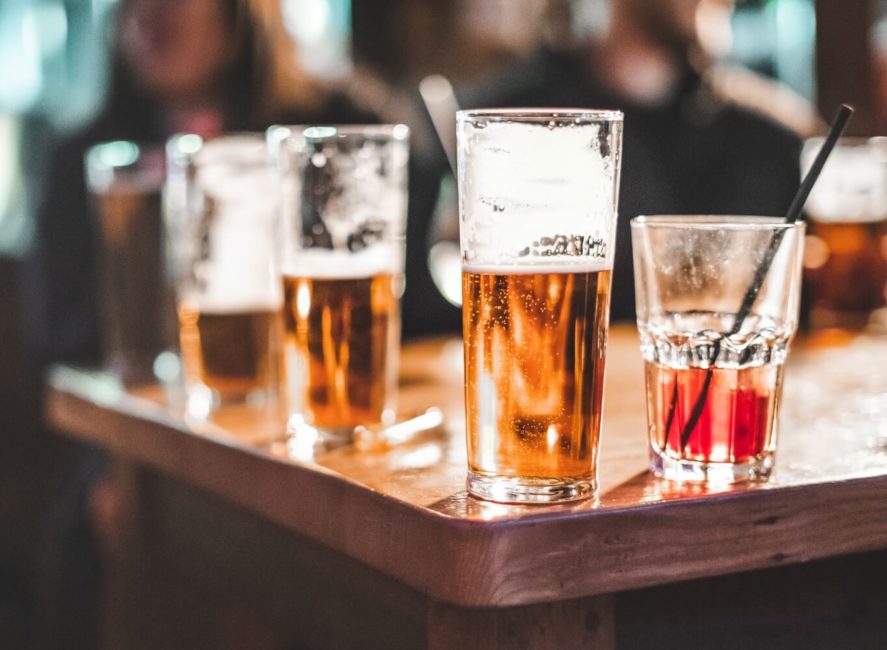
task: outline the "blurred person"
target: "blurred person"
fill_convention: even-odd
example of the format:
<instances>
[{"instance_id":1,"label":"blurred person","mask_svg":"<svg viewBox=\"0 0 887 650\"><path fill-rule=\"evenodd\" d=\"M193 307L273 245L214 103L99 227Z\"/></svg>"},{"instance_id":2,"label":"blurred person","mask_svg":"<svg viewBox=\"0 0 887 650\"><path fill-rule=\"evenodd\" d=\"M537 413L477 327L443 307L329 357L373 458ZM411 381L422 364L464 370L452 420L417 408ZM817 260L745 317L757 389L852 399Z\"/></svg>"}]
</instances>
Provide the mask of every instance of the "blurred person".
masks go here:
<instances>
[{"instance_id":1,"label":"blurred person","mask_svg":"<svg viewBox=\"0 0 887 650\"><path fill-rule=\"evenodd\" d=\"M742 68L721 64L718 59L730 49L732 0L609 0L605 28L562 47L544 46L529 57L496 74L490 82L458 92L461 108L524 107L584 107L624 111L623 161L610 317L616 320L633 320L635 312L629 220L640 214L719 214L783 215L799 185L799 157L802 139L821 126L811 106L791 91ZM598 0L579 0L573 8L579 12Z\"/></svg>"},{"instance_id":2,"label":"blurred person","mask_svg":"<svg viewBox=\"0 0 887 650\"><path fill-rule=\"evenodd\" d=\"M98 142L123 139L161 145L173 133L190 132L209 138L225 131L263 130L272 123L361 123L377 121L373 114L359 109L345 94L323 86L298 68L293 44L284 29L278 0L122 0L114 32L111 75L106 105L93 123L61 143L51 157L46 179L45 195L37 214L36 241L32 256L32 283L29 288L34 308L34 333L37 351L43 361L97 362L99 358L95 276L92 237L84 177L83 156L88 147Z\"/></svg>"},{"instance_id":3,"label":"blurred person","mask_svg":"<svg viewBox=\"0 0 887 650\"><path fill-rule=\"evenodd\" d=\"M95 365L101 360L94 235L84 176L84 154L91 145L104 141L125 140L161 145L173 133L190 132L209 138L227 131L260 131L274 123L365 123L378 121L372 113L361 109L344 93L310 78L297 64L294 45L284 29L279 0L121 0L112 33L110 84L103 110L85 129L61 141L50 156L41 203L36 214L36 233L25 290L30 306L30 331L39 365L61 362ZM44 647L85 648L98 646L97 625L101 545L113 545L121 506L101 452L80 447L69 478L51 517L49 536L42 563L43 581L40 630Z\"/></svg>"}]
</instances>

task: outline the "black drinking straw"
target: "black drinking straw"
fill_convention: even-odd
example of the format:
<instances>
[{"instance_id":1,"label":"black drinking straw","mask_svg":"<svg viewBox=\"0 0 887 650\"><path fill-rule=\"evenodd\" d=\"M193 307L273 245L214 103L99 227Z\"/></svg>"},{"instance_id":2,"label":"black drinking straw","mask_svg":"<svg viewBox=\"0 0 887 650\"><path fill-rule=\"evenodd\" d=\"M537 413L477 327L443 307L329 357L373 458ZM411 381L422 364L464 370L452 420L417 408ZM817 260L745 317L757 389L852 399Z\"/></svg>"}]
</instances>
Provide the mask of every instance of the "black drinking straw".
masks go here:
<instances>
[{"instance_id":1,"label":"black drinking straw","mask_svg":"<svg viewBox=\"0 0 887 650\"><path fill-rule=\"evenodd\" d=\"M730 331L714 342L709 359L709 365L702 387L681 435L680 450L685 448L704 408L713 375L714 363L719 353L723 338L737 334L755 302L766 275L784 237L785 229L775 231L765 254L757 266L752 282L745 294ZM785 223L789 224L794 223L801 218L803 207L827 160L835 144L844 131L854 109L844 103L838 111L832 123L827 136L810 169L801 184L786 214ZM666 446L677 405L677 382L675 382L668 414L664 443Z\"/></svg>"}]
</instances>

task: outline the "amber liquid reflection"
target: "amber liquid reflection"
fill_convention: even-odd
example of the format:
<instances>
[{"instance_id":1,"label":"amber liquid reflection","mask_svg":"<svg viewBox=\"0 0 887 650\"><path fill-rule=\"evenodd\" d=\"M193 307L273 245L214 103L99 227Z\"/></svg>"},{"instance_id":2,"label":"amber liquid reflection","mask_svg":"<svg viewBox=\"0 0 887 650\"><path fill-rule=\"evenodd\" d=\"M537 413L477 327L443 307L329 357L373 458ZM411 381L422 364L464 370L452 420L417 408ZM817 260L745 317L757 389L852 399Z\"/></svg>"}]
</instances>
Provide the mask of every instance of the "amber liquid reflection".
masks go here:
<instances>
[{"instance_id":1,"label":"amber liquid reflection","mask_svg":"<svg viewBox=\"0 0 887 650\"><path fill-rule=\"evenodd\" d=\"M601 409L610 284L610 271L505 274L463 271L463 318L465 349L467 433L469 469L476 474L491 476L547 478L593 477L596 466Z\"/></svg>"},{"instance_id":2,"label":"amber liquid reflection","mask_svg":"<svg viewBox=\"0 0 887 650\"><path fill-rule=\"evenodd\" d=\"M805 245L805 276L810 297L810 324L817 329L833 327L837 328L858 329L865 327L873 310L886 306L887 302L887 231L883 222L821 222L810 220L810 232Z\"/></svg>"},{"instance_id":3,"label":"amber liquid reflection","mask_svg":"<svg viewBox=\"0 0 887 650\"><path fill-rule=\"evenodd\" d=\"M203 312L185 305L179 305L180 337L187 385L203 385L217 392L222 401L229 399L240 399L261 390L267 397L277 396L280 388L282 357L282 326L280 310L262 310L222 313Z\"/></svg>"},{"instance_id":4,"label":"amber liquid reflection","mask_svg":"<svg viewBox=\"0 0 887 650\"><path fill-rule=\"evenodd\" d=\"M682 435L705 382L707 370L702 368L670 368L655 362L645 361L648 419L651 424L651 443L655 451L674 459L707 462L745 463L754 461L773 451L773 432L782 380L782 363L742 368L715 368L701 414L683 447L681 443ZM674 398L675 402L673 413L671 405Z\"/></svg>"},{"instance_id":5,"label":"amber liquid reflection","mask_svg":"<svg viewBox=\"0 0 887 650\"><path fill-rule=\"evenodd\" d=\"M154 381L153 365L157 356L164 351L175 349L175 302L173 292L165 273L163 224L161 214L161 195L159 187L142 187L134 183L119 185L93 196L98 215L98 227L101 245L99 252L99 276L103 323L103 351L107 363L128 384Z\"/></svg>"},{"instance_id":6,"label":"amber liquid reflection","mask_svg":"<svg viewBox=\"0 0 887 650\"><path fill-rule=\"evenodd\" d=\"M290 388L290 408L303 415L311 425L326 429L349 429L361 424L378 423L393 405L399 347L400 321L398 297L402 280L399 274L379 274L371 277L349 278L284 277L284 287L287 369Z\"/></svg>"}]
</instances>

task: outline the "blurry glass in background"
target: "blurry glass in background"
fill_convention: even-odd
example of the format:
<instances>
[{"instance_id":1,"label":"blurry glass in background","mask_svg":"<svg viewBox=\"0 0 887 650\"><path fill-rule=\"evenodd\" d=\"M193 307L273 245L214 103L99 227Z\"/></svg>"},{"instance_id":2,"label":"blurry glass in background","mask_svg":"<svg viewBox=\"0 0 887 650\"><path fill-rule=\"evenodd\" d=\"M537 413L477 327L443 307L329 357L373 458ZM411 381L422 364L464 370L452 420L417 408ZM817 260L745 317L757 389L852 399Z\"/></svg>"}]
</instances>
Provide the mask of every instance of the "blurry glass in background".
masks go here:
<instances>
[{"instance_id":1,"label":"blurry glass in background","mask_svg":"<svg viewBox=\"0 0 887 650\"><path fill-rule=\"evenodd\" d=\"M204 143L198 135L173 136L168 145L169 171L166 195L167 219L177 286L179 330L190 417L204 419L217 407L247 404L272 410L280 407L282 352L282 295L275 267L276 202L273 182L267 166L267 153L263 136L254 133L220 137Z\"/></svg>"},{"instance_id":2,"label":"blurry glass in background","mask_svg":"<svg viewBox=\"0 0 887 650\"><path fill-rule=\"evenodd\" d=\"M162 219L161 196L164 174L163 149L140 146L127 140L94 145L86 154L87 182L96 223L100 313L103 320L101 346L105 366L127 385L147 384L159 379L174 381L177 375L174 304L172 290L166 271L166 247Z\"/></svg>"},{"instance_id":3,"label":"blurry glass in background","mask_svg":"<svg viewBox=\"0 0 887 650\"><path fill-rule=\"evenodd\" d=\"M884 307L887 302L887 137L866 139L843 138L835 148L809 198L806 209L809 219L809 233L806 241L805 260L805 278L808 284L810 326L816 330L833 328L858 331L869 325L873 314L887 324ZM816 138L806 141L801 158L802 171L807 172L823 140Z\"/></svg>"},{"instance_id":4,"label":"blurry glass in background","mask_svg":"<svg viewBox=\"0 0 887 650\"><path fill-rule=\"evenodd\" d=\"M400 339L400 300L403 290L404 249L409 128L403 124L365 127L292 127L292 134L280 142L281 126L269 131L269 140L278 139L280 150L282 244L287 392L291 413L289 431L295 438L314 435L324 442L351 442L356 426L391 422L394 415Z\"/></svg>"}]
</instances>

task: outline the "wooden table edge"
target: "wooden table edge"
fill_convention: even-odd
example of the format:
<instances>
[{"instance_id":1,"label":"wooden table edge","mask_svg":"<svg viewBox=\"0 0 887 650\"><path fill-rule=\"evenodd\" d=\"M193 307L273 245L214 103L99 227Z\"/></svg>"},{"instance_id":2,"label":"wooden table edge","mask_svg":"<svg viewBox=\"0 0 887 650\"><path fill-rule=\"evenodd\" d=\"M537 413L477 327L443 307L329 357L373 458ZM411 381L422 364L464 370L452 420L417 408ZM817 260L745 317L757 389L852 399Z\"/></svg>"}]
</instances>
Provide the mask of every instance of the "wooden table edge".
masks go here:
<instances>
[{"instance_id":1,"label":"wooden table edge","mask_svg":"<svg viewBox=\"0 0 887 650\"><path fill-rule=\"evenodd\" d=\"M434 599L462 607L503 607L563 600L794 563L887 547L887 476L879 475L815 484L677 500L673 502L573 513L549 513L488 522L463 520L396 500L322 468L290 463L232 441L186 432L158 407L154 417L137 418L69 390L61 374L54 373L47 399L47 416L55 426L81 440L100 445L218 495L300 535L304 535L407 584ZM220 454L239 453L239 463L279 476L293 471L315 499L292 499L290 494L259 494L250 483L228 483L212 469ZM675 572L673 554L682 552L670 536L676 529L686 535L697 555L683 560L681 572ZM692 526L702 512L728 520L714 531ZM118 432L126 428L143 428L152 443L131 440L123 446ZM366 540L367 526L380 520L390 521L389 528ZM840 521L815 516L817 507L843 512ZM166 447L185 453L185 460L163 453L157 437L165 438ZM817 546L805 541L813 526L823 542ZM545 547L547 541L552 551L539 555L529 551ZM471 580L450 580L450 576L468 574ZM862 504L858 492L869 494ZM205 462L190 462L198 454Z\"/></svg>"}]
</instances>

